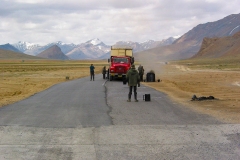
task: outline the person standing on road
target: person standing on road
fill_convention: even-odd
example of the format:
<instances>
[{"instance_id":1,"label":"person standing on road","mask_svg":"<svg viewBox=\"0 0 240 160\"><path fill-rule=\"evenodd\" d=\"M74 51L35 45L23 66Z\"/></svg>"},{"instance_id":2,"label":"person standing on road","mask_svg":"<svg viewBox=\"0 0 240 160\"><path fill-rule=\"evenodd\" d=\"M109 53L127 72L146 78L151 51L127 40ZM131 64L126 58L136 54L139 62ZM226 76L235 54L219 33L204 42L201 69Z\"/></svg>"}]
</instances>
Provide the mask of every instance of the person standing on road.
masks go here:
<instances>
[{"instance_id":1,"label":"person standing on road","mask_svg":"<svg viewBox=\"0 0 240 160\"><path fill-rule=\"evenodd\" d=\"M104 79L105 79L106 71L106 66L104 66L102 70L103 78Z\"/></svg>"},{"instance_id":2,"label":"person standing on road","mask_svg":"<svg viewBox=\"0 0 240 160\"><path fill-rule=\"evenodd\" d=\"M128 80L129 90L128 98L127 102L131 102L132 88L134 91L134 96L135 102L138 102L137 97L137 84L139 88L140 86L140 79L138 71L135 69L135 65L133 63L131 67L128 71L126 76L127 82Z\"/></svg>"},{"instance_id":3,"label":"person standing on road","mask_svg":"<svg viewBox=\"0 0 240 160\"><path fill-rule=\"evenodd\" d=\"M93 64L91 64L90 69L90 81L92 81L93 80L94 82L94 72L95 66L94 68Z\"/></svg>"},{"instance_id":4,"label":"person standing on road","mask_svg":"<svg viewBox=\"0 0 240 160\"><path fill-rule=\"evenodd\" d=\"M140 77L140 81L143 81L144 69L142 65L141 67L141 63L138 68L139 75Z\"/></svg>"}]
</instances>

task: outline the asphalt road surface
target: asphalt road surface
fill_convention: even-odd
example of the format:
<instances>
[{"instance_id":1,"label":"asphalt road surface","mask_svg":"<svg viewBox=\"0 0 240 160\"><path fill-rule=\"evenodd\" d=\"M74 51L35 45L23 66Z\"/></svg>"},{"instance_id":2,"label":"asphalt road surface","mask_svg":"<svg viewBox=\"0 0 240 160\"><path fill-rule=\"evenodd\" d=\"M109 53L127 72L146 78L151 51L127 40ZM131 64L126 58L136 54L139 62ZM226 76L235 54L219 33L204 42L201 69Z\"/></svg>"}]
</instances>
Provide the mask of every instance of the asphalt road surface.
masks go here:
<instances>
[{"instance_id":1,"label":"asphalt road surface","mask_svg":"<svg viewBox=\"0 0 240 160\"><path fill-rule=\"evenodd\" d=\"M175 102L171 101L165 94L145 86L138 87L138 96L139 102L127 102L128 86L119 81L107 81L102 79L102 75L96 75L95 81L90 81L88 77L70 81L58 84L42 92L36 94L20 102L0 108L0 159L12 159L16 160L20 159L29 160L35 159L76 160L87 159L92 160L113 160L118 159L122 160L135 159L140 160L182 159L198 159L235 160L240 159L240 124L225 124L209 116L196 113ZM144 94L151 94L151 102L145 102L142 98Z\"/></svg>"}]
</instances>

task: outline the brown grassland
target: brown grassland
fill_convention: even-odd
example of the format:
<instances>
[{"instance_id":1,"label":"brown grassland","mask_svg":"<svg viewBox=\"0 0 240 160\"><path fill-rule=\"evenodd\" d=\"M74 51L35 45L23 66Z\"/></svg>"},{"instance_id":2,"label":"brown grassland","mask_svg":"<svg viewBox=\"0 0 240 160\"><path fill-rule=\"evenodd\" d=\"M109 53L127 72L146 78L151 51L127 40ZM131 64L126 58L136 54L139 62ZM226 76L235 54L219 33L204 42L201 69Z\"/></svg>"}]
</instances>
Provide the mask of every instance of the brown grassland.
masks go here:
<instances>
[{"instance_id":1,"label":"brown grassland","mask_svg":"<svg viewBox=\"0 0 240 160\"><path fill-rule=\"evenodd\" d=\"M173 99L198 112L211 115L212 116L227 123L240 123L240 59L238 58L236 59L206 59L188 60L172 62L166 65L159 65L159 68L161 68L161 72L156 72L156 79L160 79L163 81L159 82L143 83L158 90L166 93ZM196 95L197 97L206 96L204 97L213 96L218 100L191 101L192 95Z\"/></svg>"},{"instance_id":2,"label":"brown grassland","mask_svg":"<svg viewBox=\"0 0 240 160\"><path fill-rule=\"evenodd\" d=\"M166 65L158 63L153 69L156 71L156 79L160 78L162 82L144 82L144 84L164 92L176 101L198 112L211 115L227 123L240 123L240 65L239 60L230 59L228 60L188 60L175 62L171 62ZM62 82L67 81L66 76L71 80L87 76L89 76L89 67L92 62L94 64L96 73L101 73L102 66L107 65L107 61L72 61L38 60L0 60L0 107L9 104L13 103L26 98L36 93L46 89L55 84ZM208 96L212 95L219 100L197 101L190 101L194 94L197 96ZM161 71L157 72L159 67Z\"/></svg>"},{"instance_id":3,"label":"brown grassland","mask_svg":"<svg viewBox=\"0 0 240 160\"><path fill-rule=\"evenodd\" d=\"M36 93L46 89L57 83L63 82L68 80L67 77L71 80L83 77L89 76L89 67L92 62L95 67L95 73L100 73L103 66L108 63L105 61L70 61L48 60L28 60L0 60L0 107L9 104L13 103L26 98Z\"/></svg>"}]
</instances>

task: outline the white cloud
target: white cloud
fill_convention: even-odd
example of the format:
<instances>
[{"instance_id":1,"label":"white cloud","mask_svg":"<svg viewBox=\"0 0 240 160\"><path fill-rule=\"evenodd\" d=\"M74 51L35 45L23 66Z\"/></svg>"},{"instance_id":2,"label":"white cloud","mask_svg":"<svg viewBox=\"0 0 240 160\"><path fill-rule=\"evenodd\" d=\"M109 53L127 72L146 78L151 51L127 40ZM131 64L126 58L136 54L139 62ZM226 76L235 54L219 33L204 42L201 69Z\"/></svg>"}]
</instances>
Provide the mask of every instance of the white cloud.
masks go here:
<instances>
[{"instance_id":1,"label":"white cloud","mask_svg":"<svg viewBox=\"0 0 240 160\"><path fill-rule=\"evenodd\" d=\"M22 0L8 1L4 0L0 7L0 36L1 34L0 44L9 43L14 43L20 41L26 41L44 44L54 41L62 41L66 43L81 43L94 38L98 38L107 44L113 44L119 40L143 42L150 39L157 40L161 40L170 36L181 35L190 30L198 24L219 20L228 15L240 13L239 0L232 0L231 3L221 0L206 0L202 1L190 0L174 0L170 1L162 0L120 0L89 0L85 1L71 0Z\"/></svg>"},{"instance_id":2,"label":"white cloud","mask_svg":"<svg viewBox=\"0 0 240 160\"><path fill-rule=\"evenodd\" d=\"M32 29L36 28L37 24L30 22L24 24L26 30L27 29Z\"/></svg>"},{"instance_id":3,"label":"white cloud","mask_svg":"<svg viewBox=\"0 0 240 160\"><path fill-rule=\"evenodd\" d=\"M31 4L40 3L44 3L44 0L15 0L15 2L22 3L27 3Z\"/></svg>"}]
</instances>

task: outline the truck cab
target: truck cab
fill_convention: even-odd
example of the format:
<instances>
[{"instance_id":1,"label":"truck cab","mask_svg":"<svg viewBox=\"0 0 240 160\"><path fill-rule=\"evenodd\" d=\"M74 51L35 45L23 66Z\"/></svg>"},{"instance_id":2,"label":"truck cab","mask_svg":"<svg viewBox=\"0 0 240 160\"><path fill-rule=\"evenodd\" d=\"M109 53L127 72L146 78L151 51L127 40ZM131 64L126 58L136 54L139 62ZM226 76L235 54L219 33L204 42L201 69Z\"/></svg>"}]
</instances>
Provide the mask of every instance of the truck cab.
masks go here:
<instances>
[{"instance_id":1,"label":"truck cab","mask_svg":"<svg viewBox=\"0 0 240 160\"><path fill-rule=\"evenodd\" d=\"M133 52L132 54L132 49L133 48L124 46L126 47L121 46L121 47L112 46L111 49L111 54L110 59L108 59L109 64L110 62L108 76L110 81L111 81L118 78L119 79L124 79L126 78L126 74L129 69L130 68L132 63L134 63Z\"/></svg>"}]
</instances>

